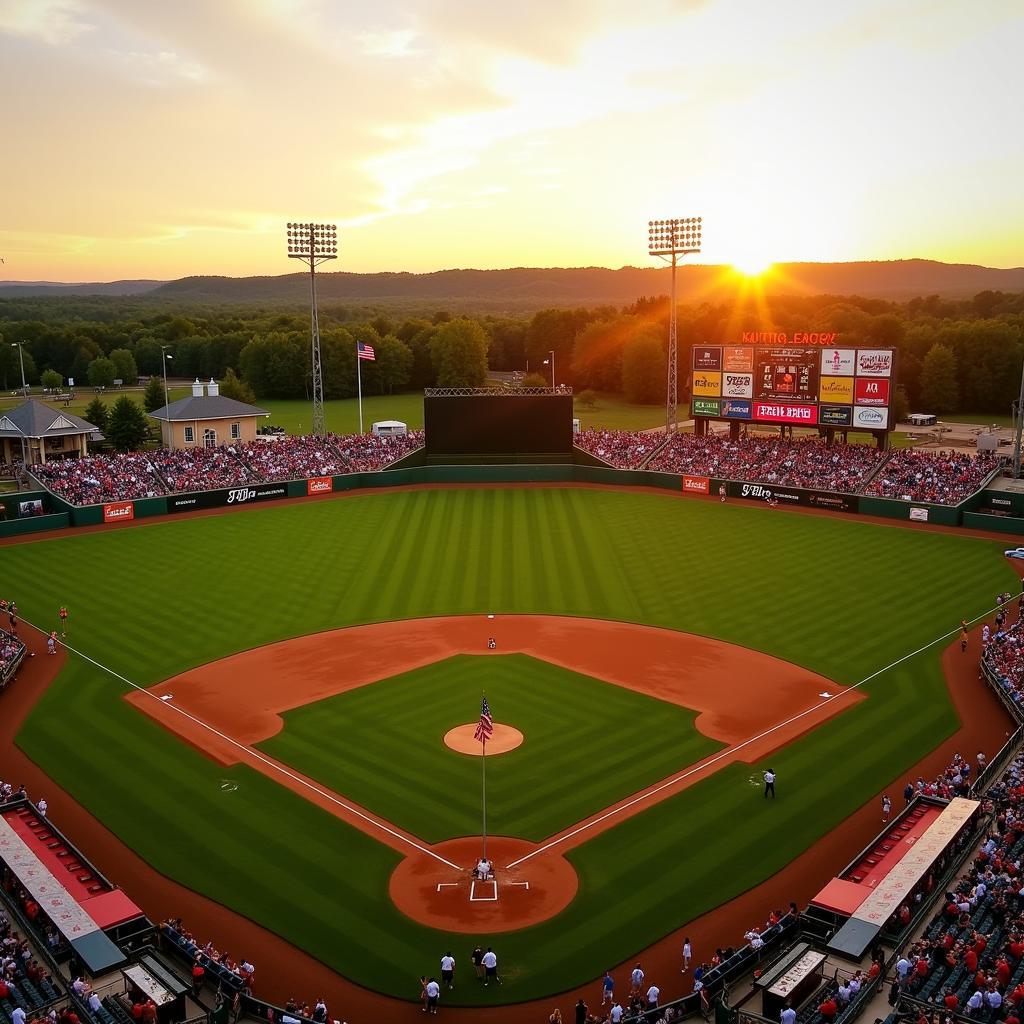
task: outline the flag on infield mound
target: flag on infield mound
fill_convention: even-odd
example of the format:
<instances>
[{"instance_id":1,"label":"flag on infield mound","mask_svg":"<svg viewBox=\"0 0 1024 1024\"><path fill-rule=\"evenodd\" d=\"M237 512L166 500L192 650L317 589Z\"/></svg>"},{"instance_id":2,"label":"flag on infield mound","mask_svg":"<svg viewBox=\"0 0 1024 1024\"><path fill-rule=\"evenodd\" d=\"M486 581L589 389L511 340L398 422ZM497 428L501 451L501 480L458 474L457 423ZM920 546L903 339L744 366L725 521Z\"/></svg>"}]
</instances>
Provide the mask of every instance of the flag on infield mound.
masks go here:
<instances>
[{"instance_id":1,"label":"flag on infield mound","mask_svg":"<svg viewBox=\"0 0 1024 1024\"><path fill-rule=\"evenodd\" d=\"M371 345L361 342L357 342L357 354L359 359L371 361L375 361L375 353L374 349Z\"/></svg>"},{"instance_id":2,"label":"flag on infield mound","mask_svg":"<svg viewBox=\"0 0 1024 1024\"><path fill-rule=\"evenodd\" d=\"M480 719L474 734L475 740L483 742L490 738L493 732L493 722L487 698L483 696Z\"/></svg>"}]
</instances>

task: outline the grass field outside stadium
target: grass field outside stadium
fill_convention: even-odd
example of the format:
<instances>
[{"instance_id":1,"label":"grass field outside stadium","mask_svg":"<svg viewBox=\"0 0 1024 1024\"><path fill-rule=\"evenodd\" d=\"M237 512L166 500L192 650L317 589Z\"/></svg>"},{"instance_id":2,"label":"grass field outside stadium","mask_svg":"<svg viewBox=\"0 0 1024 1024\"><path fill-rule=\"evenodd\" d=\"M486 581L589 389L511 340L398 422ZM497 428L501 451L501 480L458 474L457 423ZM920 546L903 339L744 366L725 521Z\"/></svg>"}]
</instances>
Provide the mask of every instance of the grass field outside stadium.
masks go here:
<instances>
[{"instance_id":1,"label":"grass field outside stadium","mask_svg":"<svg viewBox=\"0 0 1024 1024\"><path fill-rule=\"evenodd\" d=\"M39 541L3 550L4 578L27 620L49 629L61 603L72 609L69 645L142 687L244 649L347 625L436 615L527 612L621 620L716 637L802 665L842 684L856 683L991 607L995 593L1017 585L996 541L614 490L482 488L372 494ZM441 949L465 940L413 923L387 901L387 884L399 855L245 767L215 765L120 700L128 686L74 655L22 730L18 744L66 789L158 869L263 924L360 984L407 998L415 996L396 965L433 962ZM576 985L778 870L955 730L957 724L941 673L938 644L866 683L867 699L772 757L786 796L767 806L749 786L750 766L736 764L595 837L568 855L581 880L576 901L552 921L500 936L505 983L500 996L465 985L448 1002L520 1001ZM382 729L372 771L357 750L312 757L303 737L357 711L368 724L392 708L394 683L388 681L294 712L273 744L342 793L426 828L396 797L388 762L418 764L422 788L461 757L437 748L419 755L404 733L390 750ZM496 832L541 835L647 781L638 771L666 774L713 745L689 729L678 757L651 765L641 749L602 793L570 793L533 817L521 807ZM541 739L531 695L556 686L587 712L586 688L603 685L528 659L509 658L511 680L493 679L495 715L538 734L532 750L557 756ZM441 719L472 720L479 709L479 682L469 664L420 673L426 705ZM687 715L646 699L632 707L597 701L615 728L603 744L586 739L576 757L599 767L607 744L638 715L667 730ZM474 809L469 797L446 824L433 810L437 835L464 832ZM527 744L508 756L513 775L545 772ZM447 706L446 680L470 702L458 713ZM219 787L226 775L239 786L228 795ZM526 679L519 709L513 680Z\"/></svg>"}]
</instances>

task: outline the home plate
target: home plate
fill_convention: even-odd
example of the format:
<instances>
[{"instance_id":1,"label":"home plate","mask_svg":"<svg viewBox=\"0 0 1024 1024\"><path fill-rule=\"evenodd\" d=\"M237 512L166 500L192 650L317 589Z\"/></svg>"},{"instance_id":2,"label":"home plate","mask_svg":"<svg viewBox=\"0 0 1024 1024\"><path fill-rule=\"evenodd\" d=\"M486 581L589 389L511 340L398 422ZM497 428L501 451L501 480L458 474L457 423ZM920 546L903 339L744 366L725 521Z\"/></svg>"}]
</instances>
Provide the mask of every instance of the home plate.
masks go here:
<instances>
[{"instance_id":1,"label":"home plate","mask_svg":"<svg viewBox=\"0 0 1024 1024\"><path fill-rule=\"evenodd\" d=\"M827 691L819 692L819 696L823 698L830 698L834 695Z\"/></svg>"}]
</instances>

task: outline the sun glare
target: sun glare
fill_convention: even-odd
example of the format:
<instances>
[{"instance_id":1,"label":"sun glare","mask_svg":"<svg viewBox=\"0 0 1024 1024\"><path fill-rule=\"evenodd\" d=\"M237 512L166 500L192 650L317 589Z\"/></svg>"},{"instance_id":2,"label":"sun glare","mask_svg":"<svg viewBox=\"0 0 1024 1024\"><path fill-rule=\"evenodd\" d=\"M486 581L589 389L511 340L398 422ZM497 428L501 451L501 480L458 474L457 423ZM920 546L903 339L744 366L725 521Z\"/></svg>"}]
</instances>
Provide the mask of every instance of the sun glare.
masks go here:
<instances>
[{"instance_id":1,"label":"sun glare","mask_svg":"<svg viewBox=\"0 0 1024 1024\"><path fill-rule=\"evenodd\" d=\"M754 254L750 254L733 260L731 265L739 273L747 277L757 277L764 273L772 267L773 263L771 259Z\"/></svg>"}]
</instances>

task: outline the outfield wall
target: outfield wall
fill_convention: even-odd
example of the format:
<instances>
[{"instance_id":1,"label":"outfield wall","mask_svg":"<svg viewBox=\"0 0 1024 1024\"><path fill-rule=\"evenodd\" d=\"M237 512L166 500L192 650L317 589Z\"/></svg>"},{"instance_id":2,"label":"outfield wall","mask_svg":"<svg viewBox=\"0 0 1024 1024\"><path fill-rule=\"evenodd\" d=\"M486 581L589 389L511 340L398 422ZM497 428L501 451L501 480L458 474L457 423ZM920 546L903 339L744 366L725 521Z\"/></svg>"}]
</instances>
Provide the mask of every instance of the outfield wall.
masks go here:
<instances>
[{"instance_id":1,"label":"outfield wall","mask_svg":"<svg viewBox=\"0 0 1024 1024\"><path fill-rule=\"evenodd\" d=\"M54 514L0 523L0 537L70 526L95 526L154 516L255 504L287 498L315 497L339 492L390 487L447 484L477 484L588 483L621 487L644 486L714 498L724 486L727 498L761 501L787 507L793 506L949 526L962 526L1024 536L1024 518L975 512L988 507L983 493L975 494L956 507L894 500L860 495L643 470L622 470L583 461L572 464L470 464L424 465L417 460L402 460L402 464L387 470L257 484L80 507L74 507L48 492L8 496L8 502L39 495L54 510Z\"/></svg>"}]
</instances>

